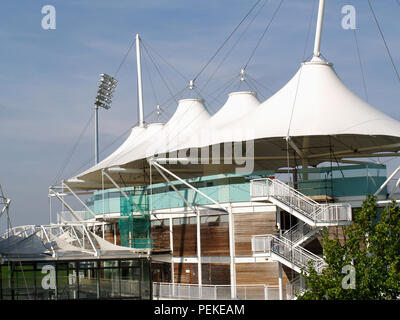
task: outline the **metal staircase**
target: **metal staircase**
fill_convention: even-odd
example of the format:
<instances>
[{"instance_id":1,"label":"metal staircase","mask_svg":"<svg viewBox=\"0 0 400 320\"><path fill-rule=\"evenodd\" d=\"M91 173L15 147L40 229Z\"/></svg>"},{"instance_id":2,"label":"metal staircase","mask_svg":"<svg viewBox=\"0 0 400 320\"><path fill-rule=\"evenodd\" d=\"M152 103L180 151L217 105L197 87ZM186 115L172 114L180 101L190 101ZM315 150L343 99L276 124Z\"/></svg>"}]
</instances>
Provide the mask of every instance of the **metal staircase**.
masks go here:
<instances>
[{"instance_id":1,"label":"metal staircase","mask_svg":"<svg viewBox=\"0 0 400 320\"><path fill-rule=\"evenodd\" d=\"M312 240L313 240L316 235L321 229L321 227L314 227L314 228L310 226L306 223L302 221L299 221L298 223L291 228L287 230L282 233L282 237L292 242L294 247L295 246L301 245L305 245Z\"/></svg>"},{"instance_id":2,"label":"metal staircase","mask_svg":"<svg viewBox=\"0 0 400 320\"><path fill-rule=\"evenodd\" d=\"M298 191L283 182L276 179L264 178L266 179L256 179L251 181L251 200L254 201L271 202L311 226L316 227L346 225L351 224L352 215L351 206L348 204L343 203L337 204L321 204L304 195Z\"/></svg>"},{"instance_id":3,"label":"metal staircase","mask_svg":"<svg viewBox=\"0 0 400 320\"><path fill-rule=\"evenodd\" d=\"M352 221L352 212L350 204L320 204L286 184L276 179L264 178L266 179L256 179L251 181L251 201L270 202L289 213L298 218L299 222L291 228L287 230L279 237L270 234L264 235L257 235L252 237L252 246L253 256L262 256L269 257L285 265L299 273L312 265L317 272L321 272L326 265L323 259L310 251L302 247L310 241L315 238L316 234L325 226L349 225Z\"/></svg>"},{"instance_id":4,"label":"metal staircase","mask_svg":"<svg viewBox=\"0 0 400 320\"><path fill-rule=\"evenodd\" d=\"M319 272L327 265L322 258L300 246L295 246L290 240L283 238L279 238L273 235L268 234L266 235L257 235L252 237L252 246L253 256L260 256L269 257L280 262L299 273L301 273L302 269L308 268L310 264Z\"/></svg>"}]
</instances>

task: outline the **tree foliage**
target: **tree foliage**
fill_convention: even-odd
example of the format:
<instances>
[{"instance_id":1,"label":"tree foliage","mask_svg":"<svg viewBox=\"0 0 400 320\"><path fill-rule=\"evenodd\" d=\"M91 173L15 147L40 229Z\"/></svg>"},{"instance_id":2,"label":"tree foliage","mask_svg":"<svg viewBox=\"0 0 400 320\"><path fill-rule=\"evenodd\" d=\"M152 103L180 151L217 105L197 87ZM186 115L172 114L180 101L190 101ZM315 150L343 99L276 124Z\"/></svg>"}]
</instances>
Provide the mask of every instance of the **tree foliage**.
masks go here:
<instances>
[{"instance_id":1,"label":"tree foliage","mask_svg":"<svg viewBox=\"0 0 400 320\"><path fill-rule=\"evenodd\" d=\"M377 300L384 299L391 300L400 298L400 209L393 201L389 206L382 208L377 208L376 197L370 195L363 204L362 208L354 212L352 225L343 227L344 239L333 238L328 236L328 229L324 230L322 246L324 257L327 266L319 275L311 265L307 270L302 271L308 287L304 294L299 296L298 299L306 299L321 300L325 299L352 300ZM342 269L346 266L354 267L355 274L354 289L348 288L346 280L347 273Z\"/></svg>"}]
</instances>

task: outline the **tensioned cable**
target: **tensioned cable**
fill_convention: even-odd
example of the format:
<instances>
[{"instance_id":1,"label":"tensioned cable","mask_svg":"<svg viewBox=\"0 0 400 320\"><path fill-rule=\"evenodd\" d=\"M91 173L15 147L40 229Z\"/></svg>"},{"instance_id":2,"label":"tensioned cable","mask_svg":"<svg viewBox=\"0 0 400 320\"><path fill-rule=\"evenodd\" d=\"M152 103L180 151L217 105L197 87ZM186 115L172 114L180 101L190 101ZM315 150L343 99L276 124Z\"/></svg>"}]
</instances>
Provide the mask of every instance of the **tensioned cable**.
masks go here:
<instances>
[{"instance_id":1,"label":"tensioned cable","mask_svg":"<svg viewBox=\"0 0 400 320\"><path fill-rule=\"evenodd\" d=\"M168 90L171 96L174 97L174 95L171 90L163 76L158 66L153 59L146 47L142 41L142 46L145 50L145 51L148 55L156 70L162 80L164 84ZM176 102L178 101L175 98Z\"/></svg>"},{"instance_id":2,"label":"tensioned cable","mask_svg":"<svg viewBox=\"0 0 400 320\"><path fill-rule=\"evenodd\" d=\"M64 172L64 171L69 163L79 144L83 136L90 124L92 119L93 119L94 113L92 112L90 117L86 124L79 135L77 140L66 159L63 165L56 176L54 180L53 185L57 182Z\"/></svg>"},{"instance_id":3,"label":"tensioned cable","mask_svg":"<svg viewBox=\"0 0 400 320\"><path fill-rule=\"evenodd\" d=\"M164 62L169 66L171 67L171 69L175 71L185 82L189 82L189 79L185 76L175 67L170 63L163 57L152 47L146 41L146 45L145 46L149 48L151 50ZM144 42L142 38L141 41L144 46Z\"/></svg>"},{"instance_id":4,"label":"tensioned cable","mask_svg":"<svg viewBox=\"0 0 400 320\"><path fill-rule=\"evenodd\" d=\"M258 90L258 86L257 86L255 81L254 81L248 77L247 78L245 81L247 81L247 83L251 85L251 88L252 86L255 90L257 92L261 95L264 100L266 100L266 98L261 92L261 90Z\"/></svg>"},{"instance_id":5,"label":"tensioned cable","mask_svg":"<svg viewBox=\"0 0 400 320\"><path fill-rule=\"evenodd\" d=\"M237 45L245 34L246 34L249 28L253 23L255 19L256 19L263 9L268 2L268 0L265 0L263 5L262 5L245 28L236 41L231 47L228 51L226 55L221 60L219 64L212 74L210 76L203 87L201 91L204 91L207 86L211 80L220 68L222 65L227 59Z\"/></svg>"},{"instance_id":6,"label":"tensioned cable","mask_svg":"<svg viewBox=\"0 0 400 320\"><path fill-rule=\"evenodd\" d=\"M280 9L282 5L284 0L281 0L278 6L274 12L273 15L270 20L256 45L252 52L243 69L246 69L248 65L253 57L255 53L262 41L265 35L269 29L276 16Z\"/></svg>"},{"instance_id":7,"label":"tensioned cable","mask_svg":"<svg viewBox=\"0 0 400 320\"><path fill-rule=\"evenodd\" d=\"M306 54L307 49L310 36L311 33L312 19L313 18L316 6L316 0L314 0L312 9L312 13L311 13L309 21L307 34L304 48L303 53L303 61L304 61Z\"/></svg>"},{"instance_id":8,"label":"tensioned cable","mask_svg":"<svg viewBox=\"0 0 400 320\"><path fill-rule=\"evenodd\" d=\"M297 98L299 85L302 71L303 69L303 67L301 67L299 73L298 81L297 82L295 95L293 105L292 107L290 119L287 133L287 137L289 137L290 129L294 112L294 110ZM314 0L314 5L313 3L312 11L308 25L308 29L304 47L302 60L304 61L306 53L306 49L308 45L309 38L311 27L312 17L313 19L314 14L316 1Z\"/></svg>"},{"instance_id":9,"label":"tensioned cable","mask_svg":"<svg viewBox=\"0 0 400 320\"><path fill-rule=\"evenodd\" d=\"M99 155L103 154L105 151L113 145L121 138L131 130L132 126L128 126L130 127L126 130L110 143L99 151ZM76 174L93 160L93 157L91 157L76 170L72 173L71 174L72 176ZM176 99L176 96L183 92L187 88L184 88L173 97L168 99L164 104L169 103L172 99ZM155 109L148 114L143 118L147 119L153 115L156 111ZM137 121L134 126L138 126L138 122ZM168 107L164 109L167 109L171 106L168 106ZM139 138L141 134L144 134L142 133L137 137Z\"/></svg>"},{"instance_id":10,"label":"tensioned cable","mask_svg":"<svg viewBox=\"0 0 400 320\"><path fill-rule=\"evenodd\" d=\"M381 37L383 41L390 59L392 65L398 79L400 82L400 76L394 61L387 43L377 18L374 11L371 3L370 0L368 0L369 7L373 16L375 22L377 26Z\"/></svg>"},{"instance_id":11,"label":"tensioned cable","mask_svg":"<svg viewBox=\"0 0 400 320\"><path fill-rule=\"evenodd\" d=\"M362 62L361 57L359 46L356 33L356 31L354 28L353 32L356 46L358 59L359 61L360 69L362 77L363 82L363 86L366 99L367 102L369 99L368 95L366 82L364 70Z\"/></svg>"},{"instance_id":12,"label":"tensioned cable","mask_svg":"<svg viewBox=\"0 0 400 320\"><path fill-rule=\"evenodd\" d=\"M268 87L264 84L257 80L251 76L247 74L246 77L247 78L257 84L271 93L274 93L275 91Z\"/></svg>"},{"instance_id":13,"label":"tensioned cable","mask_svg":"<svg viewBox=\"0 0 400 320\"><path fill-rule=\"evenodd\" d=\"M68 165L83 135L87 129L94 115L94 113L92 113L89 120L81 132L75 144L72 149L71 153L68 155L64 164L59 171L53 183L54 184L56 183L63 173L65 169ZM128 49L118 67L115 72L113 77L115 78L119 72L121 68L125 62L127 58L135 43L135 39L134 39Z\"/></svg>"},{"instance_id":14,"label":"tensioned cable","mask_svg":"<svg viewBox=\"0 0 400 320\"><path fill-rule=\"evenodd\" d=\"M122 66L125 62L129 54L135 43L136 39L134 39L131 44L123 58L116 71L114 74L114 78L116 77L120 70Z\"/></svg>"},{"instance_id":15,"label":"tensioned cable","mask_svg":"<svg viewBox=\"0 0 400 320\"><path fill-rule=\"evenodd\" d=\"M294 110L297 99L298 92L303 66L300 69L296 86L295 96L293 102L290 118L287 132L286 141L286 150L288 174L289 176L290 177L289 171L290 166L289 151L289 135L292 121L294 112ZM304 61L304 60L306 53L306 49L308 45L309 38L311 27L312 17L313 19L316 3L316 1L314 0L313 6L308 25L308 29L304 47L302 60ZM291 182L291 178L290 178L290 182Z\"/></svg>"},{"instance_id":16,"label":"tensioned cable","mask_svg":"<svg viewBox=\"0 0 400 320\"><path fill-rule=\"evenodd\" d=\"M258 1L255 6L254 5L251 11L250 9L250 12L245 16L247 17L258 3L260 2ZM235 29L236 30L239 26L243 21L244 21L245 17L241 22ZM200 74L205 68L204 66L200 73L197 75L201 75ZM223 43L226 43L229 39L228 39ZM147 50L145 51L149 51L144 47L146 46L142 46ZM230 34L230 37L229 38L232 36ZM224 46L219 47L221 48ZM220 50L219 48L218 52ZM150 57L152 56L150 55L149 55Z\"/></svg>"},{"instance_id":17,"label":"tensioned cable","mask_svg":"<svg viewBox=\"0 0 400 320\"><path fill-rule=\"evenodd\" d=\"M149 80L155 102L156 102L158 106L159 104L158 96L157 96L155 88L153 83L147 62L146 56L144 54L143 56L144 64L147 72L146 73L147 76Z\"/></svg>"},{"instance_id":18,"label":"tensioned cable","mask_svg":"<svg viewBox=\"0 0 400 320\"><path fill-rule=\"evenodd\" d=\"M201 74L216 56L229 40L246 19L256 7L260 2L262 0L258 0L251 8L240 22L229 35L222 44L211 57L207 62L201 69L193 79L194 82Z\"/></svg>"},{"instance_id":19,"label":"tensioned cable","mask_svg":"<svg viewBox=\"0 0 400 320\"><path fill-rule=\"evenodd\" d=\"M210 59L206 64L195 77L194 80L196 80L204 70L215 57L228 41L240 26L257 6L260 2L262 0L258 0L249 11L245 16L235 28L228 37L218 49L216 52ZM159 69L152 58L152 57L146 47L147 46L143 44L143 41L141 41L142 45L146 52L149 56L156 69L163 81L171 95L176 100L169 87L163 77ZM119 71L124 63L130 52L135 42L133 41L127 51L115 74L116 75ZM87 165L91 160L90 160L82 166L76 171L78 171L83 167ZM125 132L120 136L115 140L117 140L128 131L128 130ZM178 72L182 77L186 79L183 75ZM167 64L171 66L168 62ZM116 143L114 141L112 144Z\"/></svg>"}]
</instances>

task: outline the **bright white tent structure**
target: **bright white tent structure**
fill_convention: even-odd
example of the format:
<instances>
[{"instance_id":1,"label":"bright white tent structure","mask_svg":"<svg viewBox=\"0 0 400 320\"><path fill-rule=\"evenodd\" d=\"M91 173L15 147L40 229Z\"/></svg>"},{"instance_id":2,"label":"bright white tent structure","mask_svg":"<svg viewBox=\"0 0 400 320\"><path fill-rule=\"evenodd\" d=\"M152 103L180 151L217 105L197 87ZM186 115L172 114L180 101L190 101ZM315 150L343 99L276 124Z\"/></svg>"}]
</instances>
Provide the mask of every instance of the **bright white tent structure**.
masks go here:
<instances>
[{"instance_id":1,"label":"bright white tent structure","mask_svg":"<svg viewBox=\"0 0 400 320\"><path fill-rule=\"evenodd\" d=\"M200 129L210 120L211 116L205 107L202 99L193 98L179 100L176 111L167 123L153 130L149 130L150 126L140 140L134 143L136 134L132 131L131 135L120 148L103 161L75 177L67 181L68 185L72 186L75 188L89 189L97 187L101 181L101 170L106 168L133 169L130 174L123 175L129 182L130 176L134 176L138 183L144 184L148 182L146 170L148 166L146 158L153 155L167 153L178 148L179 142L184 141L181 137L188 137L195 136ZM120 179L120 173L110 171L109 174L119 181ZM129 166L130 162L137 160L134 166Z\"/></svg>"},{"instance_id":2,"label":"bright white tent structure","mask_svg":"<svg viewBox=\"0 0 400 320\"><path fill-rule=\"evenodd\" d=\"M137 185L164 180L154 170L152 175L147 159L161 155L170 158L180 157L198 160L189 163L171 162L164 165L183 179L215 173L234 172L237 166L224 163L224 152L219 152L220 163L198 161L199 152L191 152L196 149L214 150L238 142L246 142L246 153L248 141L254 146L250 158L254 163L253 170L275 170L281 168L302 165L302 167L315 166L325 161L336 162L351 158L366 158L395 155L400 149L400 122L384 114L368 104L346 87L334 70L332 64L321 59L320 49L325 1L320 0L312 61L303 62L297 73L284 87L263 103L255 108L256 98L250 94L232 94L223 108L212 118L206 111L200 100L181 100L174 115L165 126L150 138L134 146L129 146L108 162L106 166L130 169L123 178L114 173L113 177L119 183ZM94 167L73 178L73 187L84 189L97 188L101 186L101 173L98 168Z\"/></svg>"},{"instance_id":3,"label":"bright white tent structure","mask_svg":"<svg viewBox=\"0 0 400 320\"><path fill-rule=\"evenodd\" d=\"M84 175L90 172L107 168L112 167L116 161L117 163L120 157L142 143L143 142L147 141L154 136L157 132L161 130L164 124L162 123L151 123L141 126L136 126L132 128L130 134L126 140L112 153L106 158L96 165L92 167L81 175Z\"/></svg>"},{"instance_id":4,"label":"bright white tent structure","mask_svg":"<svg viewBox=\"0 0 400 320\"><path fill-rule=\"evenodd\" d=\"M144 249L139 249L123 247L115 245L101 238L92 232L88 231L85 225L79 224L54 224L46 226L31 225L15 227L0 235L0 255L3 259L20 261L25 260L31 261L36 260L60 260L106 258L133 258L148 257L148 252Z\"/></svg>"},{"instance_id":5,"label":"bright white tent structure","mask_svg":"<svg viewBox=\"0 0 400 320\"><path fill-rule=\"evenodd\" d=\"M400 136L400 122L384 114L368 104L346 87L334 70L332 64L318 58L314 58L309 62L304 62L298 72L283 88L262 104L260 108L241 120L241 125L247 127L253 126L255 130L254 139L269 137L302 136L333 135L372 135ZM266 126L265 119L271 119Z\"/></svg>"},{"instance_id":6,"label":"bright white tent structure","mask_svg":"<svg viewBox=\"0 0 400 320\"><path fill-rule=\"evenodd\" d=\"M181 100L176 112L164 127L147 140L119 154L109 166L121 166L125 168L133 168L148 169L146 158L158 154L171 152L170 156L175 157L179 154L173 151L191 148L199 148L236 141L254 141L254 170L263 169L276 169L303 163L314 166L325 161L338 161L344 158L357 158L379 156L379 152L392 153L400 150L400 122L386 115L368 104L346 87L334 70L332 64L314 56L311 61L303 63L293 78L281 90L257 107L257 100L253 94L232 94L222 109L211 118L199 99ZM212 171L213 164L193 164L185 166L176 163L166 165L172 170L181 171L184 177L196 176ZM80 180L99 181L98 172L94 167L83 174L77 175ZM124 175L124 182L136 183L138 177ZM231 172L232 166L218 165L219 172ZM211 133L213 128L222 134L208 134L208 140L201 136L206 132Z\"/></svg>"},{"instance_id":7,"label":"bright white tent structure","mask_svg":"<svg viewBox=\"0 0 400 320\"><path fill-rule=\"evenodd\" d=\"M178 148L183 149L193 147L204 147L219 143L224 140L231 141L233 136L237 134L240 128L237 124L237 121L241 121L242 118L256 109L261 104L257 97L256 92L247 91L231 92L227 100L223 106L198 130L196 135L194 135L183 137L182 142Z\"/></svg>"}]
</instances>

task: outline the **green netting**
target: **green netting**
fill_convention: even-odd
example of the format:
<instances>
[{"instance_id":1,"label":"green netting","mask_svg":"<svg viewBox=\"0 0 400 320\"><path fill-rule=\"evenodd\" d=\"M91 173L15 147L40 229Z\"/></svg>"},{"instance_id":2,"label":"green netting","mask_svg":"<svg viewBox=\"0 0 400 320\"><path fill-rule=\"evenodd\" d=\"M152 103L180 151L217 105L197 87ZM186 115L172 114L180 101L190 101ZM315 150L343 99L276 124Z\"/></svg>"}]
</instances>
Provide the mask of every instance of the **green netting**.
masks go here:
<instances>
[{"instance_id":1,"label":"green netting","mask_svg":"<svg viewBox=\"0 0 400 320\"><path fill-rule=\"evenodd\" d=\"M120 238L121 246L136 248L151 248L153 244L150 238L150 217L148 203L148 198L146 194L146 190L142 189L134 192L135 193L129 195L129 200L124 197L120 197L120 211L121 217L128 217L119 219Z\"/></svg>"}]
</instances>

